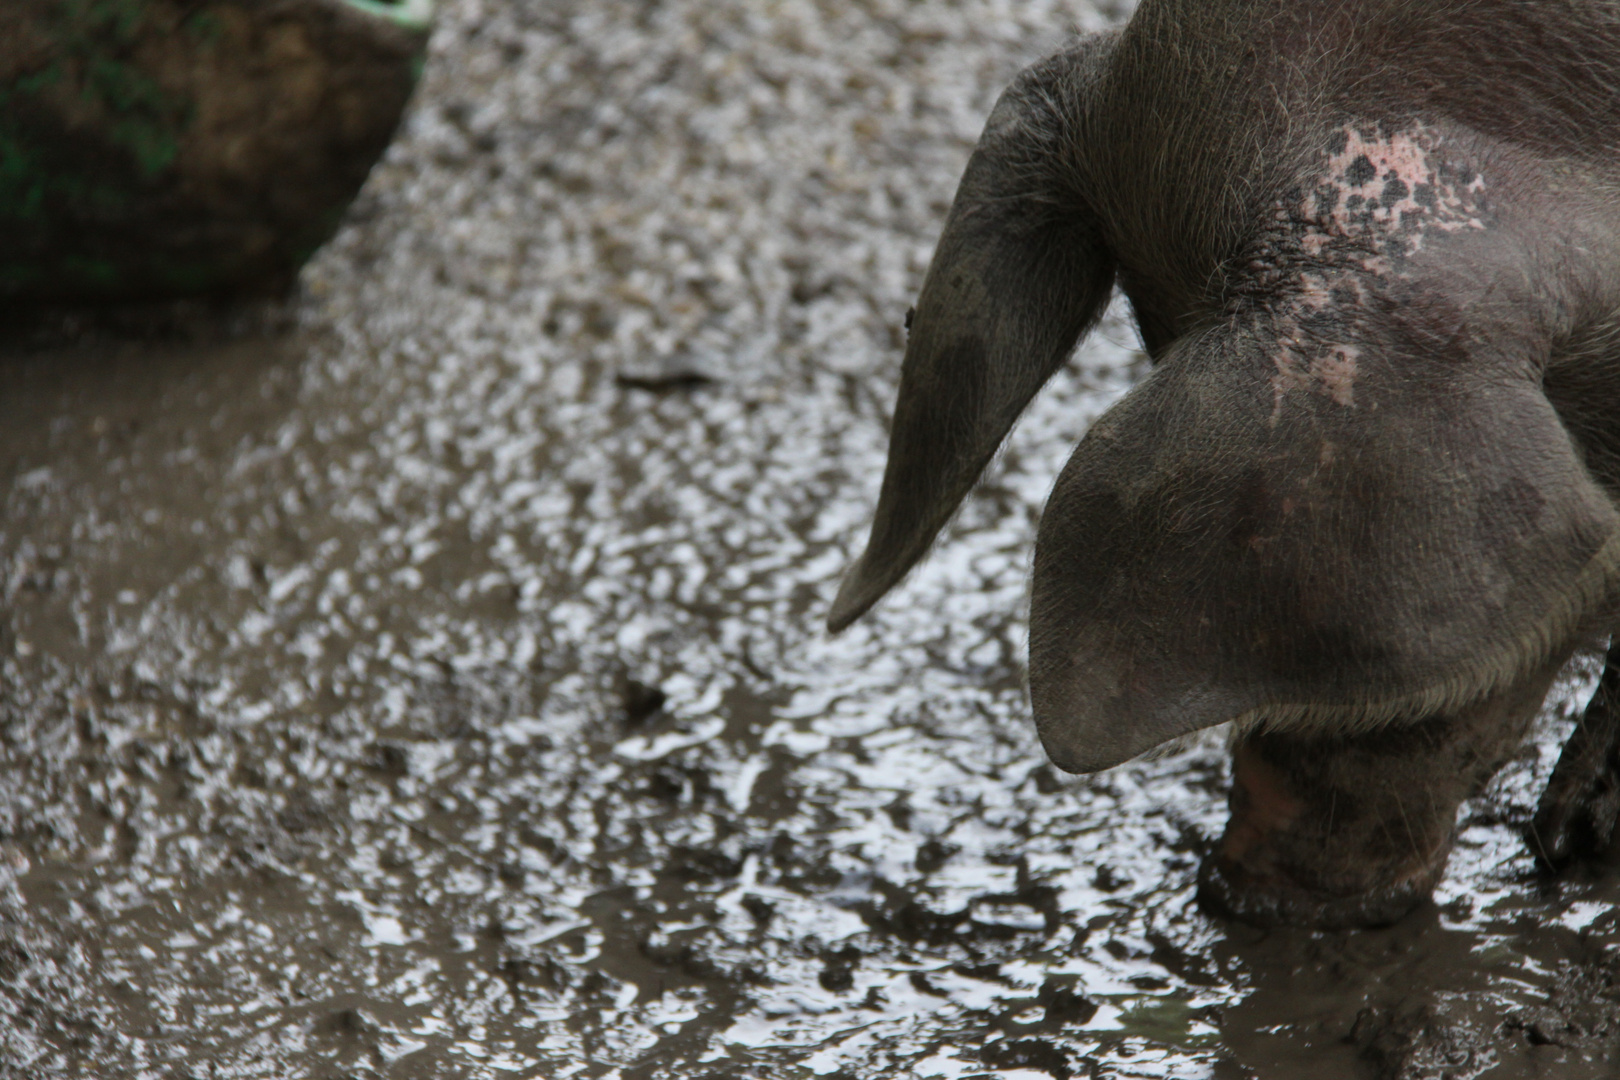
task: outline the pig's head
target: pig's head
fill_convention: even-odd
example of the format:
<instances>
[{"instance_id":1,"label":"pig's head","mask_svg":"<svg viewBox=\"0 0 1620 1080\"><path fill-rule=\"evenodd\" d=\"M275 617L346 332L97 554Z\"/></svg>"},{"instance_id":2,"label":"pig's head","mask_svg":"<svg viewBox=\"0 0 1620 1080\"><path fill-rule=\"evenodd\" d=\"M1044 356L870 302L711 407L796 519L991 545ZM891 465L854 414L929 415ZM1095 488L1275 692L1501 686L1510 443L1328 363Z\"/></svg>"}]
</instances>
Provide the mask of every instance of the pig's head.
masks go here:
<instances>
[{"instance_id":1,"label":"pig's head","mask_svg":"<svg viewBox=\"0 0 1620 1080\"><path fill-rule=\"evenodd\" d=\"M1054 763L1076 772L1106 768L1176 736L1242 716L1278 727L1315 726L1341 732L1458 710L1530 675L1604 609L1619 546L1615 509L1587 474L1555 412L1528 374L1453 365L1393 336L1357 344L1357 371L1334 392L1291 385L1274 327L1215 326L1176 344L1147 379L1094 425L1063 471L1047 506L1037 539L1031 620L1030 684L1037 726Z\"/></svg>"}]
</instances>

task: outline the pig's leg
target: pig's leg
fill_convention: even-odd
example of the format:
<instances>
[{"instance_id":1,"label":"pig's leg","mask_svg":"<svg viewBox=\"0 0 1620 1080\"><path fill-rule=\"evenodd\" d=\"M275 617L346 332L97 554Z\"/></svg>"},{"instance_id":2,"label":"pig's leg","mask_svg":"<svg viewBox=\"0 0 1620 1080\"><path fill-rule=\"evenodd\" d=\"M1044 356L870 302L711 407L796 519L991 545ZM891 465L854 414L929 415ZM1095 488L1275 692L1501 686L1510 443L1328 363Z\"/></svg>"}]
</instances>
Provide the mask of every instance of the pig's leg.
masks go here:
<instances>
[{"instance_id":1,"label":"pig's leg","mask_svg":"<svg viewBox=\"0 0 1620 1080\"><path fill-rule=\"evenodd\" d=\"M1611 850L1620 816L1620 638L1610 646L1599 686L1588 703L1577 726L1565 744L1530 827L1528 837L1530 847L1544 867L1556 870L1579 858L1602 856Z\"/></svg>"},{"instance_id":2,"label":"pig's leg","mask_svg":"<svg viewBox=\"0 0 1620 1080\"><path fill-rule=\"evenodd\" d=\"M1253 923L1335 927L1377 925L1395 921L1428 896L1443 873L1454 835L1456 812L1518 748L1564 658L1468 709L1352 735L1261 730L1247 733L1235 747L1229 824L1219 846L1205 858L1198 893L1207 908Z\"/></svg>"}]
</instances>

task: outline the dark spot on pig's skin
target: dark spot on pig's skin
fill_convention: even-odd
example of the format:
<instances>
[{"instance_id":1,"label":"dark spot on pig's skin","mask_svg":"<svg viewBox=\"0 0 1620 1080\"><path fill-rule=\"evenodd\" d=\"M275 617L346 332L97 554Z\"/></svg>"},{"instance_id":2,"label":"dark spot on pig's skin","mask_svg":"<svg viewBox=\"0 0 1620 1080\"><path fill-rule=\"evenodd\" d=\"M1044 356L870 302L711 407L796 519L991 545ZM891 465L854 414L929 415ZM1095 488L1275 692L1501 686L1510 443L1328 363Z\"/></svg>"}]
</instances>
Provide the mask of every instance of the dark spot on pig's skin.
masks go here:
<instances>
[{"instance_id":1,"label":"dark spot on pig's skin","mask_svg":"<svg viewBox=\"0 0 1620 1080\"><path fill-rule=\"evenodd\" d=\"M1335 157L1343 153L1347 149L1349 137L1348 131L1341 129L1336 131L1329 137L1326 148L1329 157Z\"/></svg>"},{"instance_id":2,"label":"dark spot on pig's skin","mask_svg":"<svg viewBox=\"0 0 1620 1080\"><path fill-rule=\"evenodd\" d=\"M1414 201L1424 208L1432 211L1438 204L1438 199L1432 184L1420 183L1414 186L1411 194Z\"/></svg>"},{"instance_id":3,"label":"dark spot on pig's skin","mask_svg":"<svg viewBox=\"0 0 1620 1080\"><path fill-rule=\"evenodd\" d=\"M1351 284L1336 286L1330 290L1330 295L1335 303L1346 306L1352 306L1360 302L1357 290Z\"/></svg>"},{"instance_id":4,"label":"dark spot on pig's skin","mask_svg":"<svg viewBox=\"0 0 1620 1080\"><path fill-rule=\"evenodd\" d=\"M1349 164L1343 177L1350 186L1360 187L1372 181L1377 175L1377 169L1366 155L1360 155Z\"/></svg>"},{"instance_id":5,"label":"dark spot on pig's skin","mask_svg":"<svg viewBox=\"0 0 1620 1080\"><path fill-rule=\"evenodd\" d=\"M1385 205L1393 205L1406 197L1410 192L1408 186L1392 171L1387 176L1381 195Z\"/></svg>"}]
</instances>

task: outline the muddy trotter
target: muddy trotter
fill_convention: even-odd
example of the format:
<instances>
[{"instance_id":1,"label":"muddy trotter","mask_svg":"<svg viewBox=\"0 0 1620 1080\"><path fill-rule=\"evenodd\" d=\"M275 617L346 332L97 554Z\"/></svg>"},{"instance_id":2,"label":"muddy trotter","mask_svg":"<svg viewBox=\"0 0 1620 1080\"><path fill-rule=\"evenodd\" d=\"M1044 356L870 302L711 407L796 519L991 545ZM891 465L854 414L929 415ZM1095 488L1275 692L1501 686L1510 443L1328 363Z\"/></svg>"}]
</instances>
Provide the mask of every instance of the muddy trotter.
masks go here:
<instances>
[{"instance_id":1,"label":"muddy trotter","mask_svg":"<svg viewBox=\"0 0 1620 1080\"><path fill-rule=\"evenodd\" d=\"M857 619L923 556L1021 412L1120 288L1129 302L1154 370L1090 429L1057 480L1036 539L1028 676L1036 727L1055 765L1094 773L1196 730L1235 721L1230 824L1203 865L1200 894L1207 906L1255 922L1338 926L1390 922L1427 897L1445 869L1458 806L1515 753L1557 672L1578 650L1606 640L1620 610L1620 248L1620 8L1594 3L1145 0L1123 30L1086 37L1023 72L997 103L962 180L922 288L906 350L886 472L867 548L846 579L828 621L835 631ZM1612 652L1602 686L1564 752L1529 836L1548 866L1608 848L1620 810L1619 655Z\"/></svg>"}]
</instances>

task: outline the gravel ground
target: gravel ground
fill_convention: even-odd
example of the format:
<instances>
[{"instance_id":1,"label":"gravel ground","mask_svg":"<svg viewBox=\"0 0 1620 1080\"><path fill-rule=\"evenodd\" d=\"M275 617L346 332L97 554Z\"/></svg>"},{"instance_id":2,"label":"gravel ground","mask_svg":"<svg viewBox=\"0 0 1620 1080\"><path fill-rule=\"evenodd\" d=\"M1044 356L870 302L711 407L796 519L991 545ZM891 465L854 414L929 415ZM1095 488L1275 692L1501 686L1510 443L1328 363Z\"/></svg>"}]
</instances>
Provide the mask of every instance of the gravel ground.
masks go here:
<instances>
[{"instance_id":1,"label":"gravel ground","mask_svg":"<svg viewBox=\"0 0 1620 1080\"><path fill-rule=\"evenodd\" d=\"M305 272L297 298L275 309L60 317L7 339L0 417L0 585L8 602L0 633L0 1075L23 1077L1067 1078L1611 1078L1620 1028L1618 885L1597 870L1552 884L1537 878L1517 836L1593 670L1568 674L1522 758L1465 812L1460 844L1436 905L1383 932L1263 933L1206 918L1191 900L1197 858L1224 821L1225 755L1219 736L1085 780L1046 767L1027 718L1021 674L1028 563L1040 503L1075 440L1141 370L1133 333L1116 311L1032 410L929 564L852 632L829 640L820 621L876 499L905 318L961 168L997 91L1023 64L1126 13L1084 2L459 1L445 7L416 104L342 232Z\"/></svg>"}]
</instances>

